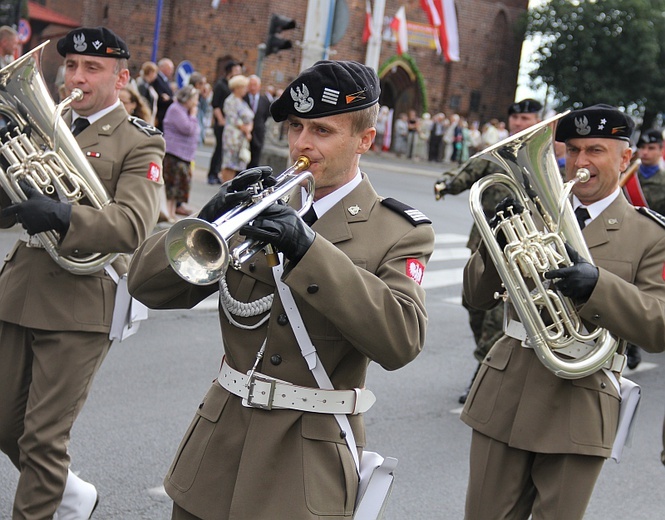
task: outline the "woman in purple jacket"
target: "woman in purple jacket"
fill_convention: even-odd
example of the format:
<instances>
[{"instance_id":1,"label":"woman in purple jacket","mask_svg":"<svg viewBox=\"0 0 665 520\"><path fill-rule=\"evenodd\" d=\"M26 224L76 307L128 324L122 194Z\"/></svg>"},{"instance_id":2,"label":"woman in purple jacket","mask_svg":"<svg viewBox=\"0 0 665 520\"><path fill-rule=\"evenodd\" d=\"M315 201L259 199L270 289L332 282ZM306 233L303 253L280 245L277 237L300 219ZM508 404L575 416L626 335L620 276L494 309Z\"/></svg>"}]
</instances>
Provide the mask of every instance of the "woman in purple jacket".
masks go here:
<instances>
[{"instance_id":1,"label":"woman in purple jacket","mask_svg":"<svg viewBox=\"0 0 665 520\"><path fill-rule=\"evenodd\" d=\"M200 131L197 116L199 92L191 85L187 85L176 92L176 102L171 104L167 110L163 122L163 130L166 143L166 153L164 159L164 180L167 202L168 217L170 222L175 222L177 205L188 203L190 191L192 171L192 162L197 148Z\"/></svg>"}]
</instances>

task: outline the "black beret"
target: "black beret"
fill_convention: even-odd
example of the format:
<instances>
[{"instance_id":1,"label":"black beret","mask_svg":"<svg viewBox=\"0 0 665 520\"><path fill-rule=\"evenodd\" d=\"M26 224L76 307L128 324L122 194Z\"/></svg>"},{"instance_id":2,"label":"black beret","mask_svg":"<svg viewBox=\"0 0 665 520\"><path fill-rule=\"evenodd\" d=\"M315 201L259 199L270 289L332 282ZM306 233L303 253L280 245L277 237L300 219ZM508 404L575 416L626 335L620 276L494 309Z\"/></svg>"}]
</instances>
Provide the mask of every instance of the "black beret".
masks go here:
<instances>
[{"instance_id":1,"label":"black beret","mask_svg":"<svg viewBox=\"0 0 665 520\"><path fill-rule=\"evenodd\" d=\"M662 144L663 140L662 131L655 129L651 129L642 133L637 143L637 147L647 144L655 143L658 144Z\"/></svg>"},{"instance_id":2,"label":"black beret","mask_svg":"<svg viewBox=\"0 0 665 520\"><path fill-rule=\"evenodd\" d=\"M536 100L532 99L525 99L518 102L511 104L508 109L508 115L523 113L535 113L539 112L543 108L541 103Z\"/></svg>"},{"instance_id":3,"label":"black beret","mask_svg":"<svg viewBox=\"0 0 665 520\"><path fill-rule=\"evenodd\" d=\"M76 54L102 57L119 58L130 58L129 50L125 42L110 29L103 27L82 27L71 31L57 42L57 50L63 57L67 54Z\"/></svg>"},{"instance_id":4,"label":"black beret","mask_svg":"<svg viewBox=\"0 0 665 520\"><path fill-rule=\"evenodd\" d=\"M575 138L608 138L629 141L634 128L634 122L628 115L614 107L604 104L599 104L572 111L560 119L556 129L555 140L563 142Z\"/></svg>"},{"instance_id":5,"label":"black beret","mask_svg":"<svg viewBox=\"0 0 665 520\"><path fill-rule=\"evenodd\" d=\"M352 61L332 61L324 60L303 71L284 91L280 97L271 104L270 112L276 122L284 121L289 114L308 119L323 117L360 110L378 103L380 92L379 78L374 70L358 62Z\"/></svg>"}]
</instances>

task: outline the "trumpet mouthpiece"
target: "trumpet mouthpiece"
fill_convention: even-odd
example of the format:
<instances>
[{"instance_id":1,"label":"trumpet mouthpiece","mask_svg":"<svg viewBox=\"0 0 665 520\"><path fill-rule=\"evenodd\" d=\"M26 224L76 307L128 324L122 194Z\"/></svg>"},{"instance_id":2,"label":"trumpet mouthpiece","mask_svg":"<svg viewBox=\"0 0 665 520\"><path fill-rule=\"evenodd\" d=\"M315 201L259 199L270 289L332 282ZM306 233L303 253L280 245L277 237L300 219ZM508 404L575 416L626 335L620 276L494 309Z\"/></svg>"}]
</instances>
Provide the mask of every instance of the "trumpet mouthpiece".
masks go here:
<instances>
[{"instance_id":1,"label":"trumpet mouthpiece","mask_svg":"<svg viewBox=\"0 0 665 520\"><path fill-rule=\"evenodd\" d=\"M295 168L300 171L306 169L310 166L311 162L309 158L303 155L299 156L294 165Z\"/></svg>"}]
</instances>

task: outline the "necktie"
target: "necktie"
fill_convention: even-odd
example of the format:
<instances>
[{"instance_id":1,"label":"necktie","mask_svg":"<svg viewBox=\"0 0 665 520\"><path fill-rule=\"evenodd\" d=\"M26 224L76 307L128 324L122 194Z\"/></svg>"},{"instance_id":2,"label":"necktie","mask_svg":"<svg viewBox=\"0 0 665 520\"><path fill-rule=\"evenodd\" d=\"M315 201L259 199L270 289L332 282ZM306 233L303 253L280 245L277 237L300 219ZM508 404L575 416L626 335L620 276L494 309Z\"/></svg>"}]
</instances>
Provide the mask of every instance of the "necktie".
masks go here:
<instances>
[{"instance_id":1,"label":"necktie","mask_svg":"<svg viewBox=\"0 0 665 520\"><path fill-rule=\"evenodd\" d=\"M309 209L303 216L303 221L311 227L316 221L318 218L314 209L313 204Z\"/></svg>"},{"instance_id":2,"label":"necktie","mask_svg":"<svg viewBox=\"0 0 665 520\"><path fill-rule=\"evenodd\" d=\"M258 105L258 95L254 94L253 96L252 94L252 109L254 113L256 113Z\"/></svg>"},{"instance_id":3,"label":"necktie","mask_svg":"<svg viewBox=\"0 0 665 520\"><path fill-rule=\"evenodd\" d=\"M74 136L76 136L81 133L84 129L88 127L90 124L89 120L87 118L79 117L74 121L73 126L72 132Z\"/></svg>"},{"instance_id":4,"label":"necktie","mask_svg":"<svg viewBox=\"0 0 665 520\"><path fill-rule=\"evenodd\" d=\"M585 228L586 224L586 220L590 218L589 212L588 212L587 208L583 207L584 206L579 206L575 211L575 215L577 219L579 225L582 230Z\"/></svg>"}]
</instances>

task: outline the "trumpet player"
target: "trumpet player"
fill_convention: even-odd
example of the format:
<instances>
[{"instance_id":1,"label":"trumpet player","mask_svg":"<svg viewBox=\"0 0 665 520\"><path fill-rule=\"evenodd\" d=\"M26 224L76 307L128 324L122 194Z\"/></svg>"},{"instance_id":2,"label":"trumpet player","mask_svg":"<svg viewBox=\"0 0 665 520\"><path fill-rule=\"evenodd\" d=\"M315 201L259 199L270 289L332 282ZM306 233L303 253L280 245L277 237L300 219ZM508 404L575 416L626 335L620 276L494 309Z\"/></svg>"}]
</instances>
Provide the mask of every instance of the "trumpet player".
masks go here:
<instances>
[{"instance_id":1,"label":"trumpet player","mask_svg":"<svg viewBox=\"0 0 665 520\"><path fill-rule=\"evenodd\" d=\"M476 347L473 353L475 359L480 363L494 343L502 335L503 312L497 308L490 310L480 310L470 307L463 296L462 303L469 313L469 324L473 334ZM483 177L497 171L498 167L487 160L472 159L454 171L446 172L435 184L435 194L438 199L448 194L456 195L470 189L473 184ZM540 122L542 106L536 99L524 99L508 106L508 131L513 135ZM494 208L508 193L503 187L498 186L487 189L483 198L483 208L488 220L494 216ZM481 238L475 223L471 230L467 245L472 253L478 248ZM465 402L479 367L478 365L468 385L458 399L461 404Z\"/></svg>"},{"instance_id":2,"label":"trumpet player","mask_svg":"<svg viewBox=\"0 0 665 520\"><path fill-rule=\"evenodd\" d=\"M111 203L99 209L87 204L69 204L43 194L34 187L25 185L25 201L10 205L3 190L1 199L3 228L20 224L26 232L5 257L0 278L0 447L20 472L12 514L13 519L43 519L56 517L60 520L89 518L97 502L97 489L69 471L70 461L67 451L72 426L86 399L94 377L112 344L109 335L117 284L103 265L90 274L75 274L64 269L49 255L35 234L54 230L59 236L59 255L70 256L79 253L131 253L153 229L157 221L164 142L160 134L143 122L130 118L117 97L130 78L127 63L130 53L124 41L109 29L81 27L72 31L58 41L57 50L64 57L65 85L69 95L75 87L83 92L82 98L73 102L64 119L72 128L79 146L112 199ZM120 256L111 265L117 275L126 274L128 259Z\"/></svg>"},{"instance_id":3,"label":"trumpet player","mask_svg":"<svg viewBox=\"0 0 665 520\"><path fill-rule=\"evenodd\" d=\"M421 285L424 269L433 249L434 233L427 217L395 200L379 198L359 166L360 156L372 147L380 89L375 70L353 61L320 61L302 72L270 107L275 122L287 121L290 158L308 157L316 185L312 210L302 219L293 207L274 203L240 229L240 234L273 245L285 258L282 277L270 270L263 255L255 255L238 270L229 269L220 285L194 286L184 281L171 267L165 253L164 234L151 236L139 249L130 267L130 293L153 308L189 308L219 289L220 293L220 318L224 355L220 374L204 398L165 479L165 489L174 502L172 519L208 519L223 520L353 518L358 482L354 461L345 439L350 432L341 430L333 414L347 414L360 454L365 435L362 413L372 400L364 386L368 362L374 361L391 370L404 366L418 354L423 346L426 323L425 294ZM303 358L287 309L277 288L277 279L283 281L292 293L305 329L316 349L322 366L336 390L321 390ZM266 175L260 167L240 173L203 207L198 217L212 222L246 198L247 186ZM260 382L276 386L259 401L250 389ZM357 397L348 402L338 394L356 388ZM327 397L314 398L312 392L324 392ZM279 400L288 395L295 396L287 402Z\"/></svg>"},{"instance_id":4,"label":"trumpet player","mask_svg":"<svg viewBox=\"0 0 665 520\"><path fill-rule=\"evenodd\" d=\"M611 454L619 420L623 351L614 356L606 367L579 379L563 379L544 367L531 345L522 323L511 319L509 326L484 359L460 418L473 429L465 519L470 520L514 519L565 520L582 519L604 461ZM665 228L662 218L648 210L630 205L619 188L619 177L631 158L629 142L634 127L632 119L615 107L596 105L571 112L560 119L554 138L566 144L566 179L573 180L579 169L589 170L590 180L573 185L571 202L595 265L570 248L571 266L544 273L562 295L571 299L588 328L602 327L621 340L640 345L649 352L663 352L665 332ZM494 294L502 284L484 242L466 265L464 277L464 295L473 307L489 308L495 305ZM520 213L524 209L516 200L506 199L497 206L497 212Z\"/></svg>"}]
</instances>

